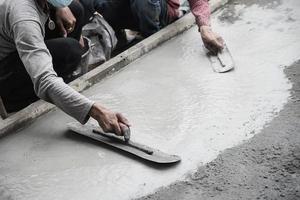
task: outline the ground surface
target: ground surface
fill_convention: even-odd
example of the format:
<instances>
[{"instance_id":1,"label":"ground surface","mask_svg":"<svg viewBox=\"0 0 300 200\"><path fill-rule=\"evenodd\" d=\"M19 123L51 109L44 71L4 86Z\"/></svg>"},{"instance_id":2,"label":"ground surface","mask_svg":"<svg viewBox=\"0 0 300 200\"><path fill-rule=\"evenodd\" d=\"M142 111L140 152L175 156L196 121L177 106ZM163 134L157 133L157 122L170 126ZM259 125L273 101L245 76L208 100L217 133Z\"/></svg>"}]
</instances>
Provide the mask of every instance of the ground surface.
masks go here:
<instances>
[{"instance_id":1,"label":"ground surface","mask_svg":"<svg viewBox=\"0 0 300 200\"><path fill-rule=\"evenodd\" d=\"M223 199L286 199L293 200L300 199L300 61L285 70L287 75L293 83L292 93L292 97L289 102L274 120L260 133L248 142L242 145L227 150L216 159L204 166L199 168L195 174L191 175L188 180L176 183L166 188L162 188L154 194L139 199L142 200L158 200L167 199L178 200Z\"/></svg>"},{"instance_id":2,"label":"ground surface","mask_svg":"<svg viewBox=\"0 0 300 200\"><path fill-rule=\"evenodd\" d=\"M213 161L203 166L198 168L197 172L189 176L187 180L178 182L166 187L162 188L153 194L139 199L140 200L160 200L167 199L178 200L223 199L286 199L293 200L300 199L300 63L299 61L285 68L285 73L293 85L291 90L292 96L277 117L271 122L258 134L245 144L226 150ZM224 12L218 19L232 23L239 19L234 6L238 4L249 6L254 4L258 4L272 9L281 3L281 1L248 1L241 0L237 1L231 1L226 7L227 12Z\"/></svg>"},{"instance_id":3,"label":"ground surface","mask_svg":"<svg viewBox=\"0 0 300 200\"><path fill-rule=\"evenodd\" d=\"M224 74L215 73L202 47L201 39L196 26L165 43L106 79L96 84L83 93L87 96L99 101L109 108L125 113L132 125L132 140L182 157L182 162L176 165L166 167L156 166L106 147L94 141L67 130L67 123L75 120L57 110L43 116L27 128L1 138L0 143L0 199L33 200L62 200L66 199L79 200L121 200L132 199L150 194L160 188L172 184L169 188L162 189L147 199L195 199L213 197L217 199L252 199L262 194L271 199L286 198L295 199L298 163L297 140L297 114L299 107L298 94L290 91L299 92L299 84L296 86L297 67L290 65L300 58L300 12L300 2L296 0L274 1L248 1L231 2L226 9L220 10L212 16L212 25L225 39L234 57L237 66L235 70ZM290 82L284 72L284 66L292 66L286 69L291 80ZM255 136L250 142L246 142Z\"/></svg>"}]
</instances>

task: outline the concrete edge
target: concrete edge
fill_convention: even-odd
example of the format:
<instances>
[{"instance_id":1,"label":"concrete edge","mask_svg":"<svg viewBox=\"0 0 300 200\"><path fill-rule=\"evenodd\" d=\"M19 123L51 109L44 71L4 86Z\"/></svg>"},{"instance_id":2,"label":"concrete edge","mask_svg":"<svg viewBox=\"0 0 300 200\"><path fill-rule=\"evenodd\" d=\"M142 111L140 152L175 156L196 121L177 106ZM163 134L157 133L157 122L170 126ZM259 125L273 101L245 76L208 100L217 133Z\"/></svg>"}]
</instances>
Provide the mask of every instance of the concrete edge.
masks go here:
<instances>
[{"instance_id":1,"label":"concrete edge","mask_svg":"<svg viewBox=\"0 0 300 200\"><path fill-rule=\"evenodd\" d=\"M107 76L123 68L127 65L153 49L164 42L168 40L190 28L195 24L195 20L193 15L190 13L180 19L169 25L163 29L128 49L84 75L78 78L69 84L72 88L73 87L76 91L81 92L87 89ZM54 110L55 106L46 102L42 100L40 100L27 107L17 113L10 116L1 122L0 131L0 136L4 136L6 134L23 128L31 123L39 117L48 112ZM210 0L211 11L213 12L222 6L226 4L229 0Z\"/></svg>"}]
</instances>

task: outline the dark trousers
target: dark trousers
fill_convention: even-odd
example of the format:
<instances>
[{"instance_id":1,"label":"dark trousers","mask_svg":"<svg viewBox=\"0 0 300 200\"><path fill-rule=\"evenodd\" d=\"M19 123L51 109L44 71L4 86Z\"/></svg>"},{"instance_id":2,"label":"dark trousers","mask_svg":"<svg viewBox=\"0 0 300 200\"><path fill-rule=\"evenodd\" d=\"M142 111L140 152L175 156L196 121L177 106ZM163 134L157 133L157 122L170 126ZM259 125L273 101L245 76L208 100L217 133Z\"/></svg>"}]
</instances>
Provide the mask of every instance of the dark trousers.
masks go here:
<instances>
[{"instance_id":1,"label":"dark trousers","mask_svg":"<svg viewBox=\"0 0 300 200\"><path fill-rule=\"evenodd\" d=\"M170 23L167 14L167 9L166 0L80 0L85 10L85 18L87 19L92 16L95 11L99 12L104 18L111 26L117 32L121 29L129 29L138 31L142 33L142 35L146 37L156 32L169 23Z\"/></svg>"},{"instance_id":2,"label":"dark trousers","mask_svg":"<svg viewBox=\"0 0 300 200\"><path fill-rule=\"evenodd\" d=\"M6 109L9 112L15 112L27 106L38 99L38 98L35 94L31 80L17 52L12 53L4 59L0 61L0 96L1 96ZM45 43L53 59L53 66L56 73L66 81L67 77L75 70L81 59L81 55L85 52L80 46L79 41L84 20L84 11L82 5L75 0L70 6L70 8L76 18L76 26L73 32L66 38L60 37L60 33L56 28L53 32L46 28L46 32Z\"/></svg>"}]
</instances>

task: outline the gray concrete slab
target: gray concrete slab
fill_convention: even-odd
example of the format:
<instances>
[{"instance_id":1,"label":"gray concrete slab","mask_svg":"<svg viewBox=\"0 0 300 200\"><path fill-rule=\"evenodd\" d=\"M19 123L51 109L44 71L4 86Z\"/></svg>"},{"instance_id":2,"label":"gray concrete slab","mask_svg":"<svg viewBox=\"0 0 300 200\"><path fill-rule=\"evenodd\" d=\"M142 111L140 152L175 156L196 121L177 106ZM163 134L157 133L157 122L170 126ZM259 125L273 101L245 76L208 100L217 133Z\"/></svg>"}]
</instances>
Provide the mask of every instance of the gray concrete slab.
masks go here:
<instances>
[{"instance_id":1,"label":"gray concrete slab","mask_svg":"<svg viewBox=\"0 0 300 200\"><path fill-rule=\"evenodd\" d=\"M295 49L295 53L298 53L295 63L285 66L284 72L287 78L291 82L293 86L290 90L291 96L283 108L271 122L267 124L259 134L255 135L253 139L236 147L228 149L211 162L198 168L196 172L191 174L186 180L177 182L167 187L159 189L156 193L149 195L138 200L164 200L168 199L177 200L203 200L236 199L264 199L293 200L300 199L300 122L299 118L300 108L300 58L299 49ZM278 13L273 18L281 21L286 21L285 26L277 29L277 31L282 32L283 44L287 37L295 42L299 46L299 37L291 37L291 34L298 32L300 21L298 14L299 4L297 1L251 1L237 0L228 5L219 15L219 19L227 24L243 22L244 16L244 11L250 8L260 10L259 16L263 16L260 23L266 23L266 16L270 18L270 13ZM282 46L276 55L281 57L292 53ZM268 28L276 26L276 22L272 23L268 23ZM268 29L264 33L266 37L271 37ZM245 22L251 24L251 20ZM287 42L286 47L291 45Z\"/></svg>"},{"instance_id":2,"label":"gray concrete slab","mask_svg":"<svg viewBox=\"0 0 300 200\"><path fill-rule=\"evenodd\" d=\"M250 141L236 147L228 149L220 154L215 160L203 166L199 167L195 173L190 174L186 180L174 183L167 187L161 188L153 194L138 199L141 200L215 200L248 199L265 199L288 200L296 200L300 199L300 124L299 116L300 110L300 60L285 69L286 76L293 82L292 95L289 101L279 113L260 133L256 135Z\"/></svg>"},{"instance_id":3,"label":"gray concrete slab","mask_svg":"<svg viewBox=\"0 0 300 200\"><path fill-rule=\"evenodd\" d=\"M123 69L90 88L85 94L104 103L107 107L124 112L132 123L132 139L145 144L182 157L182 163L171 168L157 168L113 151L90 140L66 131L66 123L73 120L59 111L52 112L42 117L25 130L0 139L0 194L2 199L127 199L144 195L178 180L184 180L186 175L216 158L221 151L239 144L259 133L277 114L287 103L292 85L283 72L285 66L299 59L299 36L300 26L298 22L300 15L297 11L300 6L297 1L288 0L272 9L268 9L255 4L247 6L238 5L234 7L239 18L234 23L218 20L224 16L222 11L213 16L214 28L223 35L235 59L237 67L235 71L225 74L214 73L202 47L200 35L195 27L175 38L134 62ZM262 21L260 16L265 16Z\"/></svg>"}]
</instances>

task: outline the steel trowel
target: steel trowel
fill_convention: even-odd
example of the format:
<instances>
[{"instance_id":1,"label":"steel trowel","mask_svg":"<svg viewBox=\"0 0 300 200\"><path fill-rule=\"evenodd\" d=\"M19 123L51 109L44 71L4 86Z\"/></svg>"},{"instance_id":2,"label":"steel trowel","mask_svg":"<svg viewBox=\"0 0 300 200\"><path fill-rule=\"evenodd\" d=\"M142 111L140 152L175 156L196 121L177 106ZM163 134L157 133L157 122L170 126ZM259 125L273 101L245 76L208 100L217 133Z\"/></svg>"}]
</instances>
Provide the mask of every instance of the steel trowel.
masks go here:
<instances>
[{"instance_id":1,"label":"steel trowel","mask_svg":"<svg viewBox=\"0 0 300 200\"><path fill-rule=\"evenodd\" d=\"M133 142L130 137L130 129L128 128L121 127L124 134L124 136L117 136L112 133L105 133L98 127L92 124L82 125L79 123L75 122L68 124L68 128L72 131L79 134L83 135L110 146L138 157L143 159L149 161L160 164L167 164L176 163L181 161L180 157L176 155L172 155L165 153L161 151L136 142Z\"/></svg>"},{"instance_id":2,"label":"steel trowel","mask_svg":"<svg viewBox=\"0 0 300 200\"><path fill-rule=\"evenodd\" d=\"M218 73L224 73L230 71L234 69L235 65L233 58L226 44L224 44L224 46L223 50L222 50L216 54L211 52L208 52L207 54L212 65L213 70Z\"/></svg>"}]
</instances>

